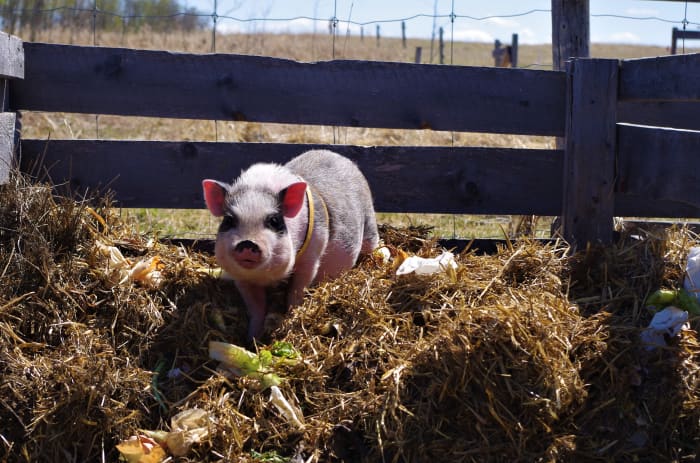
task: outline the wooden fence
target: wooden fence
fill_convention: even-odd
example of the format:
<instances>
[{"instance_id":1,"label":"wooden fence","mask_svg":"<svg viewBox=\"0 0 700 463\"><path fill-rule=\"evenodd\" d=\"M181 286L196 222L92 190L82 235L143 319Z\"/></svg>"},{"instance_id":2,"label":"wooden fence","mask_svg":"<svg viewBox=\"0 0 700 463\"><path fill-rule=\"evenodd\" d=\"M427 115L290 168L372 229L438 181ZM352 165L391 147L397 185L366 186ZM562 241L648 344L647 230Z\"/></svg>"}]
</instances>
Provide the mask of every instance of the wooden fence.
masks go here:
<instances>
[{"instance_id":1,"label":"wooden fence","mask_svg":"<svg viewBox=\"0 0 700 463\"><path fill-rule=\"evenodd\" d=\"M334 145L328 147L355 160L369 179L378 212L562 215L564 236L573 243L612 240L612 216L700 218L700 132L685 129L700 130L700 88L692 77L700 73L700 54L635 60L573 59L565 72L515 69L356 61L302 63L276 58L219 54L201 55L127 49L28 43L5 35L0 38L0 76L5 77L0 160L4 168L12 161L25 171L40 161L56 184L68 184L73 191L110 186L122 207L173 208L203 208L201 178L232 178L254 161L285 161L313 145L266 143L227 143L176 141L38 140L20 138L13 157L15 111L41 111L382 128L460 131L555 136L566 139L561 150L503 148L388 146L363 147ZM645 127L631 124L645 124L676 128Z\"/></svg>"},{"instance_id":2,"label":"wooden fence","mask_svg":"<svg viewBox=\"0 0 700 463\"><path fill-rule=\"evenodd\" d=\"M675 27L672 29L671 50L671 54L675 55L677 51L677 46L678 40L693 39L695 40L700 39L700 31L694 30L682 30Z\"/></svg>"}]
</instances>

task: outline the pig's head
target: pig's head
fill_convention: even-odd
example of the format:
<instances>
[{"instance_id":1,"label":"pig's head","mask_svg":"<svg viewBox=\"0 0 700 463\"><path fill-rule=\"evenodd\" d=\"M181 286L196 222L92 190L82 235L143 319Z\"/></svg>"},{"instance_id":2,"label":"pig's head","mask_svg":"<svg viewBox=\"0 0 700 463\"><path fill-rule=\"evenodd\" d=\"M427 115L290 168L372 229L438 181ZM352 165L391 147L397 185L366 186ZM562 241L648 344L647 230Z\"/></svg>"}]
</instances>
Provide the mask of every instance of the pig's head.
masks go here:
<instances>
[{"instance_id":1,"label":"pig's head","mask_svg":"<svg viewBox=\"0 0 700 463\"><path fill-rule=\"evenodd\" d=\"M294 265L296 251L292 237L306 221L296 220L304 204L306 183L297 181L281 188L275 184L280 180L266 180L256 177L255 181L250 181L251 176L245 177L246 173L231 185L208 179L203 181L204 196L207 207L214 216L222 218L216 239L215 252L219 265L236 280L248 281L262 285L269 285L284 279L290 274Z\"/></svg>"}]
</instances>

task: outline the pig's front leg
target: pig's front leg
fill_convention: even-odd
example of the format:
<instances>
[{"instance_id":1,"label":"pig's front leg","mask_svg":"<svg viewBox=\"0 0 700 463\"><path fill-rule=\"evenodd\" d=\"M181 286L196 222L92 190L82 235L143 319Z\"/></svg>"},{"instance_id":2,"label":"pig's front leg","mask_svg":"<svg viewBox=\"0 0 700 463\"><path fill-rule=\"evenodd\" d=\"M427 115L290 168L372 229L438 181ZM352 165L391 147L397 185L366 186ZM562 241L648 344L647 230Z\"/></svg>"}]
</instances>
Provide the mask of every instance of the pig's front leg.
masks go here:
<instances>
[{"instance_id":1,"label":"pig's front leg","mask_svg":"<svg viewBox=\"0 0 700 463\"><path fill-rule=\"evenodd\" d=\"M319 265L318 259L314 261L302 263L296 267L292 276L289 284L287 301L289 307L298 306L302 304L304 295L304 289L312 284L316 277Z\"/></svg>"},{"instance_id":2,"label":"pig's front leg","mask_svg":"<svg viewBox=\"0 0 700 463\"><path fill-rule=\"evenodd\" d=\"M249 319L248 332L248 339L258 338L262 334L267 310L266 292L265 287L248 282L236 281L236 285L243 299L246 306Z\"/></svg>"}]
</instances>

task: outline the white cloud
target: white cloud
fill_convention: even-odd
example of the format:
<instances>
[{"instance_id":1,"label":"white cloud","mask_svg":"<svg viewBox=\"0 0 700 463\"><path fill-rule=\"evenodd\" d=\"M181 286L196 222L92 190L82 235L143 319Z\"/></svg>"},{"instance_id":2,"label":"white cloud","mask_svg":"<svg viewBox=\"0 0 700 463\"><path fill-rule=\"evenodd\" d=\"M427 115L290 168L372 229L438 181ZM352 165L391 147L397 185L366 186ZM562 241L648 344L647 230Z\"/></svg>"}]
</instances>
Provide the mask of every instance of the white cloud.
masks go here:
<instances>
[{"instance_id":1,"label":"white cloud","mask_svg":"<svg viewBox=\"0 0 700 463\"><path fill-rule=\"evenodd\" d=\"M520 27L520 24L516 21L512 19L508 18L496 17L491 17L493 18L488 18L484 21L494 25L500 27L511 29L516 29Z\"/></svg>"},{"instance_id":2,"label":"white cloud","mask_svg":"<svg viewBox=\"0 0 700 463\"><path fill-rule=\"evenodd\" d=\"M317 30L321 29L326 30L328 26L328 22L318 22L305 18L300 18L290 21L264 21L264 28L265 32L274 33L304 33L313 31L315 22Z\"/></svg>"},{"instance_id":3,"label":"white cloud","mask_svg":"<svg viewBox=\"0 0 700 463\"><path fill-rule=\"evenodd\" d=\"M258 21L242 22L231 20L224 18L220 18L217 29L223 33L311 33L314 29L314 21L307 18L300 18L289 21L274 21L262 19ZM316 32L324 32L328 30L328 24L326 21L320 22L316 21ZM341 23L338 28L345 34L345 27Z\"/></svg>"},{"instance_id":4,"label":"white cloud","mask_svg":"<svg viewBox=\"0 0 700 463\"><path fill-rule=\"evenodd\" d=\"M633 33L629 32L617 32L610 35L609 42L618 43L632 43L634 44L641 43L641 38L637 35Z\"/></svg>"},{"instance_id":5,"label":"white cloud","mask_svg":"<svg viewBox=\"0 0 700 463\"><path fill-rule=\"evenodd\" d=\"M518 31L517 30L519 44L520 43L526 44L541 43L542 39L538 40L538 36L532 29L528 28L524 28Z\"/></svg>"},{"instance_id":6,"label":"white cloud","mask_svg":"<svg viewBox=\"0 0 700 463\"><path fill-rule=\"evenodd\" d=\"M471 42L494 42L495 39L493 35L488 32L482 30L476 29L462 29L454 31L454 38L456 41Z\"/></svg>"}]
</instances>

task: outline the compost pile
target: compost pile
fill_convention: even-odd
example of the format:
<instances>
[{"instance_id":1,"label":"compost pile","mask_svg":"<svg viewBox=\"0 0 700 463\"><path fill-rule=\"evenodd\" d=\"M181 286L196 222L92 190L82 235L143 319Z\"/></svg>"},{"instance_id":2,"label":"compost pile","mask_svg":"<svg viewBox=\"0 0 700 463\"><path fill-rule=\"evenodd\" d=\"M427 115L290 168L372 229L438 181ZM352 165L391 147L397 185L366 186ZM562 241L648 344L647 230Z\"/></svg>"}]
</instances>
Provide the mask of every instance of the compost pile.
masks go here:
<instances>
[{"instance_id":1,"label":"compost pile","mask_svg":"<svg viewBox=\"0 0 700 463\"><path fill-rule=\"evenodd\" d=\"M643 302L655 289L680 287L689 246L698 244L698 238L685 228L657 231L634 230L609 247L591 247L571 254L564 242L541 243L523 239L507 243L491 256L468 250L457 255L458 268L430 275L396 275L396 264L406 255L435 256L442 251L423 229L381 229L393 259L386 262L379 256L368 257L344 276L311 289L302 307L271 317L269 332L256 347L245 342L246 313L231 281L215 277L213 257L141 235L104 199L86 202L52 196L50 188L16 177L0 190L0 461L118 461L127 441L150 450L150 437L177 427L170 419L184 412L198 411L199 435L170 461L349 461L693 461L700 446L700 349L697 317L663 348L647 350L638 337L653 315ZM275 386L260 380L260 374L232 374L209 356L210 341L234 344L261 355L281 346L289 353L270 364ZM162 461L147 452L127 461Z\"/></svg>"}]
</instances>

